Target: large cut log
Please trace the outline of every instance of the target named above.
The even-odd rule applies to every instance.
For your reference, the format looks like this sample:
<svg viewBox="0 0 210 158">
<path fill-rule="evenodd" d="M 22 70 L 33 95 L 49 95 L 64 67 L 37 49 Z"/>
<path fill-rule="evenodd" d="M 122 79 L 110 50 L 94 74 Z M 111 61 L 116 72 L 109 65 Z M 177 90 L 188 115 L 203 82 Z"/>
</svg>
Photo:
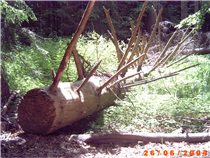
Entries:
<svg viewBox="0 0 210 158">
<path fill-rule="evenodd" d="M 113 92 L 105 88 L 99 94 L 97 90 L 104 82 L 104 76 L 103 79 L 97 76 L 92 76 L 86 84 L 82 88 L 78 93 L 77 89 L 81 84 L 84 80 L 73 82 L 67 82 L 59 83 L 57 91 L 57 94 L 52 94 L 49 89 L 49 86 L 44 87 L 31 90 L 26 93 L 23 98 L 18 107 L 18 119 L 20 125 L 24 131 L 29 133 L 44 134 L 48 134 L 57 130 L 58 129 L 68 125 L 83 118 L 107 107 L 114 104 L 114 100 L 116 100 L 116 95 L 119 95 L 119 97 L 123 97 L 121 92 L 119 88 L 114 87 L 112 90 Z"/>
</svg>

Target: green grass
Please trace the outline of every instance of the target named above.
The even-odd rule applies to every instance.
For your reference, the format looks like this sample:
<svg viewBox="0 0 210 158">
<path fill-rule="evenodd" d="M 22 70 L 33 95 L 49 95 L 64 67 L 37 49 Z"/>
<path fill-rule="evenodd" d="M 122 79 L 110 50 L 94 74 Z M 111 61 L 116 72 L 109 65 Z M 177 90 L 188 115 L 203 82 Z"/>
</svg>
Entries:
<svg viewBox="0 0 210 158">
<path fill-rule="evenodd" d="M 74 124 L 83 128 L 88 133 L 103 131 L 110 131 L 114 130 L 126 132 L 162 132 L 169 133 L 174 132 L 179 133 L 187 130 L 189 132 L 202 132 L 210 124 L 199 120 L 210 119 L 210 55 L 203 55 L 201 56 L 195 55 L 189 57 L 189 62 L 179 65 L 175 65 L 166 71 L 164 74 L 175 71 L 194 64 L 201 63 L 200 65 L 179 73 L 179 75 L 150 83 L 145 85 L 138 86 L 131 88 L 132 92 L 127 92 L 124 100 L 116 100 L 116 104 L 102 111 L 99 117 L 95 117 L 90 119 L 85 118 L 79 123 Z M 14 54 L 12 59 L 6 62 L 6 70 L 10 79 L 9 82 L 10 87 L 14 90 L 21 90 L 22 95 L 29 90 L 35 88 L 50 85 L 52 82 L 51 68 L 54 68 L 56 72 L 57 70 L 67 46 L 66 43 L 70 40 L 65 38 L 56 38 L 56 39 L 38 43 L 39 45 L 44 51 L 40 51 L 34 46 L 29 47 L 23 46 L 20 47 L 14 52 L 9 53 Z M 81 36 L 76 46 L 79 53 L 81 55 L 94 66 L 102 59 L 101 67 L 99 67 L 99 71 L 107 71 L 113 73 L 117 66 L 117 57 L 115 47 L 112 42 L 95 33 L 89 33 L 85 36 Z M 62 77 L 61 81 L 75 81 L 77 78 L 77 74 L 75 64 L 72 56 Z M 161 76 L 157 71 L 151 74 L 150 78 Z"/>
<path fill-rule="evenodd" d="M 29 47 L 27 46 L 17 46 L 17 50 L 6 54 L 11 54 L 12 57 L 8 60 L 4 62 L 8 80 L 9 85 L 12 90 L 20 90 L 22 94 L 30 90 L 38 87 L 47 86 L 52 84 L 52 79 L 51 70 L 53 67 L 56 73 L 64 54 L 67 47 L 67 43 L 71 39 L 57 37 L 59 38 L 42 41 L 37 42 L 41 49 L 38 49 L 34 46 Z M 102 61 L 98 70 L 101 71 L 108 71 L 113 73 L 112 71 L 116 70 L 117 66 L 115 49 L 114 45 L 111 41 L 104 38 L 93 32 L 94 33 L 89 33 L 85 36 L 81 36 L 77 43 L 76 47 L 80 55 L 82 55 L 85 59 L 85 60 L 90 62 L 91 66 L 95 66 L 101 59 Z M 63 75 L 61 79 L 62 82 L 72 82 L 77 80 L 77 71 L 76 67 L 74 63 L 73 54 L 70 59 Z"/>
<path fill-rule="evenodd" d="M 197 132 L 202 132 L 207 125 L 204 121 L 194 120 L 197 119 L 204 120 L 210 117 L 210 59 L 210 55 L 200 56 L 196 56 L 196 55 L 189 58 L 190 62 L 179 66 L 175 66 L 169 71 L 173 72 L 187 66 L 195 64 L 199 62 L 201 65 L 187 70 L 182 72 L 177 76 L 153 82 L 148 84 L 135 87 L 132 88 L 134 91 L 127 93 L 127 97 L 122 101 L 116 101 L 116 106 L 107 109 L 103 112 L 106 130 L 112 130 L 112 129 L 125 131 L 129 132 L 133 131 L 138 132 L 164 132 L 168 133 L 175 132 L 180 132 L 176 130 L 180 128 L 180 131 Z M 157 76 L 160 74 L 156 72 L 151 75 L 153 76 Z M 129 101 L 128 97 L 130 98 L 131 102 Z"/>
</svg>

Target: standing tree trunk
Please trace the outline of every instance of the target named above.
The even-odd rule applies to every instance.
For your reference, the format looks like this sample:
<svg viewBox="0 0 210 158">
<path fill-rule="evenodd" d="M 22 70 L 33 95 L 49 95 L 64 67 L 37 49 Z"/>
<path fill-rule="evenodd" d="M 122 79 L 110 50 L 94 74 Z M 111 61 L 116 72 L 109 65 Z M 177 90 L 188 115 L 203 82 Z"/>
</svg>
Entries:
<svg viewBox="0 0 210 158">
<path fill-rule="evenodd" d="M 199 5 L 199 1 L 195 0 L 194 5 L 194 12 L 195 14 L 198 10 Z"/>
<path fill-rule="evenodd" d="M 188 15 L 188 12 L 187 1 L 181 1 L 181 20 L 185 19 Z"/>
</svg>

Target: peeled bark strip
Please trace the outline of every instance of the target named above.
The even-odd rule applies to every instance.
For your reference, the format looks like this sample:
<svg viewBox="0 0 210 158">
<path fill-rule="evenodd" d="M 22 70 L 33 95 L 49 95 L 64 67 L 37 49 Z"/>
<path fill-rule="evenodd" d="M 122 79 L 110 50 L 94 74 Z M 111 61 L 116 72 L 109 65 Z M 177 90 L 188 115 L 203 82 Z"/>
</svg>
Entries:
<svg viewBox="0 0 210 158">
<path fill-rule="evenodd" d="M 23 130 L 28 133 L 43 134 L 48 134 L 53 132 L 58 129 L 73 123 L 91 114 L 107 107 L 114 104 L 114 100 L 116 100 L 116 96 L 109 90 L 103 89 L 99 95 L 95 90 L 100 87 L 104 82 L 101 78 L 96 76 L 92 76 L 89 80 L 79 92 L 76 91 L 77 89 L 84 80 L 73 82 L 67 82 L 59 83 L 58 88 L 57 94 L 52 94 L 48 86 L 40 88 L 34 89 L 26 93 L 23 98 L 18 107 L 18 115 L 19 123 Z M 118 96 L 122 94 L 117 88 L 113 88 L 113 90 Z"/>
</svg>

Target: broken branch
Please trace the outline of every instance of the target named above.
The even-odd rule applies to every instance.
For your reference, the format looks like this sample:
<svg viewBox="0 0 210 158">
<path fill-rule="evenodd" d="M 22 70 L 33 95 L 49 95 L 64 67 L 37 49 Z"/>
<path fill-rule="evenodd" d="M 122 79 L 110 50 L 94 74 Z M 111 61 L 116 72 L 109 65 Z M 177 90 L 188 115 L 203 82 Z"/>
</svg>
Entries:
<svg viewBox="0 0 210 158">
<path fill-rule="evenodd" d="M 132 77 L 136 75 L 138 75 L 142 72 L 139 72 L 135 73 L 135 74 L 124 77 L 123 78 L 116 81 L 108 87 L 108 88 L 112 87 L 118 83 Z"/>
<path fill-rule="evenodd" d="M 74 58 L 77 69 L 78 75 L 78 80 L 82 80 L 84 77 L 83 71 L 83 67 L 81 62 L 77 51 L 75 45 L 72 52 L 74 57 Z"/>
<path fill-rule="evenodd" d="M 99 90 L 99 92 L 104 88 L 111 82 L 119 75 L 120 75 L 120 73 L 128 69 L 129 65 L 130 66 L 141 58 L 144 54 L 138 57 L 137 58 L 126 65 L 124 66 L 119 70 L 112 76 L 109 78 L 110 79 L 106 81 L 102 86 L 97 89 L 98 92 Z"/>
<path fill-rule="evenodd" d="M 111 31 L 107 30 L 109 38 L 111 39 L 114 44 L 115 44 L 115 42 L 114 38 L 110 32 Z M 117 48 L 117 46 L 120 51 L 120 56 L 122 57 L 124 53 L 123 52 L 119 47 L 117 42 L 117 45 L 114 46 Z"/>
<path fill-rule="evenodd" d="M 59 67 L 55 78 L 52 85 L 51 84 L 50 89 L 51 93 L 56 93 L 57 91 L 57 87 L 59 82 L 66 67 L 68 61 L 71 55 L 73 49 L 75 45 L 78 40 L 80 35 L 83 31 L 85 27 L 87 21 L 92 11 L 95 1 L 90 1 L 88 4 L 86 9 L 81 20 L 74 36 L 67 48 L 64 55 Z"/>
<path fill-rule="evenodd" d="M 138 48 L 138 46 L 140 42 L 141 36 L 141 32 L 139 28 L 138 37 L 136 41 L 132 52 L 129 59 L 128 59 L 127 63 L 128 63 L 133 60 L 133 57 Z"/>
<path fill-rule="evenodd" d="M 126 88 L 140 85 L 145 84 L 156 81 L 157 80 L 170 77 L 177 75 L 179 74 L 177 73 L 171 73 L 171 74 L 159 77 L 148 80 L 144 80 L 142 81 L 136 82 L 133 84 L 125 85 L 124 88 Z"/>
<path fill-rule="evenodd" d="M 113 36 L 113 42 L 116 48 L 118 60 L 119 63 L 122 57 L 120 52 L 119 47 L 117 40 L 117 38 L 114 27 L 111 20 L 108 10 L 107 11 L 105 7 L 103 7 L 104 10 L 107 18 L 108 20 L 109 25 Z"/>
<path fill-rule="evenodd" d="M 192 65 L 188 67 L 178 70 L 174 72 L 173 73 L 173 74 L 176 73 L 180 72 L 193 67 L 200 65 L 200 63 L 194 65 Z"/>
<path fill-rule="evenodd" d="M 181 61 L 191 55 L 195 53 L 193 52 L 189 54 L 174 62 L 169 65 L 166 66 L 166 68 L 167 68 Z"/>
<path fill-rule="evenodd" d="M 151 35 L 144 51 L 146 54 L 148 50 L 154 36 L 156 32 L 157 28 L 159 25 L 159 23 L 163 9 L 163 7 L 161 7 L 161 9 L 156 20 L 156 23 Z"/>
<path fill-rule="evenodd" d="M 128 44 L 128 46 L 124 55 L 121 60 L 119 66 L 118 64 L 118 69 L 116 70 L 118 70 L 124 65 L 125 61 L 126 58 L 131 48 L 137 32 L 142 18 L 145 10 L 148 3 L 148 1 L 145 1 L 145 2 L 139 15 L 135 28 L 133 31 L 132 35 Z"/>
<path fill-rule="evenodd" d="M 178 33 L 178 30 L 176 30 L 171 37 L 164 48 L 164 49 L 158 58 L 155 62 L 154 66 L 153 67 L 157 66 L 156 65 L 164 55 L 168 49 L 171 43 Z"/>
<path fill-rule="evenodd" d="M 161 52 L 161 38 L 160 25 L 158 25 L 158 29 L 159 41 L 159 52 Z M 154 12 L 156 18 L 157 20 L 157 14 L 155 9 L 152 5 L 152 8 Z"/>
<path fill-rule="evenodd" d="M 102 60 L 92 69 L 92 71 L 90 73 L 85 79 L 82 83 L 78 88 L 76 91 L 79 92 L 84 85 L 86 84 L 89 79 L 94 73 L 96 71 Z"/>
</svg>

